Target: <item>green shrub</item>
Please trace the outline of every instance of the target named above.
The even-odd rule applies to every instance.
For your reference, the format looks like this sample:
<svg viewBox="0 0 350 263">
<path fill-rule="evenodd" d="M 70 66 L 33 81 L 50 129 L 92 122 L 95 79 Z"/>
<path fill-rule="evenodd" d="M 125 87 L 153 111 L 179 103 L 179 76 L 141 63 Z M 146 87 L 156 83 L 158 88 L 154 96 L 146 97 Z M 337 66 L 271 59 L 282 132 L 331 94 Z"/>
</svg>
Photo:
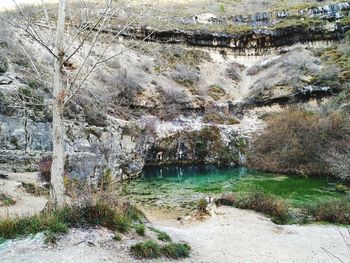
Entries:
<svg viewBox="0 0 350 263">
<path fill-rule="evenodd" d="M 151 259 L 158 258 L 163 256 L 174 259 L 184 258 L 189 257 L 190 252 L 191 248 L 188 244 L 180 243 L 172 243 L 161 246 L 155 242 L 151 240 L 146 241 L 138 243 L 130 247 L 131 252 L 136 258 L 143 259 Z"/>
<path fill-rule="evenodd" d="M 161 257 L 162 253 L 161 252 L 161 246 L 155 242 L 151 240 L 147 240 L 149 241 L 141 242 L 140 242 L 134 245 L 132 245 L 130 249 L 133 256 L 137 257 L 135 258 L 144 259 L 142 258 L 150 259 L 157 258 Z"/>
<path fill-rule="evenodd" d="M 113 237 L 113 240 L 117 241 L 121 241 L 122 239 L 121 235 L 120 234 L 116 232 Z"/>
<path fill-rule="evenodd" d="M 265 193 L 258 189 L 256 189 L 251 192 L 243 195 L 238 198 L 235 204 L 238 208 L 245 209 L 250 209 L 264 214 L 271 217 L 271 218 L 274 223 L 281 224 L 287 223 L 290 218 L 289 211 L 290 207 L 286 201 L 280 198 Z"/>
<path fill-rule="evenodd" d="M 53 233 L 66 233 L 68 230 L 68 225 L 60 220 L 57 216 L 57 212 L 53 214 L 46 213 L 37 215 L 31 217 L 25 218 L 20 218 L 12 219 L 8 218 L 0 221 L 0 238 L 11 239 L 40 232 L 50 231 Z"/>
<path fill-rule="evenodd" d="M 143 224 L 139 224 L 135 226 L 135 230 L 138 235 L 140 236 L 144 236 L 145 234 L 145 226 Z"/>
<path fill-rule="evenodd" d="M 176 259 L 184 258 L 189 257 L 191 249 L 189 245 L 184 243 L 171 243 L 163 246 L 162 245 L 161 251 L 163 255 L 169 258 Z"/>
<path fill-rule="evenodd" d="M 340 199 L 332 199 L 318 202 L 308 207 L 307 206 L 307 210 L 316 221 L 324 221 L 332 223 L 346 224 L 350 224 L 350 201 L 345 198 Z"/>
<path fill-rule="evenodd" d="M 80 206 L 67 206 L 57 211 L 41 213 L 41 214 L 23 218 L 6 219 L 0 220 L 0 238 L 10 239 L 40 232 L 65 233 L 68 231 L 68 227 L 102 226 L 112 230 L 116 230 L 122 232 L 126 232 L 134 221 L 133 217 L 128 217 L 128 211 L 125 207 L 117 208 L 113 208 L 109 205 L 98 201 L 96 204 L 87 204 Z"/>
<path fill-rule="evenodd" d="M 30 183 L 26 183 L 22 182 L 22 186 L 25 190 L 28 193 L 32 194 L 36 196 L 48 196 L 49 194 L 49 190 L 45 188 L 34 185 L 36 184 Z"/>
</svg>

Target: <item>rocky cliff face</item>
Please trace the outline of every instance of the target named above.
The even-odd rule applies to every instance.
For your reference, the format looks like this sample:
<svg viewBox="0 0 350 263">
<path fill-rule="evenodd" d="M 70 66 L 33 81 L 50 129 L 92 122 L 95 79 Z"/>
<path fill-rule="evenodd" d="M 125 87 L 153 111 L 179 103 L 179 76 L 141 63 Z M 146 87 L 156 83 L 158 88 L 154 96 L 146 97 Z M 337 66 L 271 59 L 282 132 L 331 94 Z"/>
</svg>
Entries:
<svg viewBox="0 0 350 263">
<path fill-rule="evenodd" d="M 247 16 L 226 16 L 218 17 L 213 15 L 207 14 L 202 19 L 200 15 L 189 18 L 181 18 L 181 22 L 177 21 L 179 28 L 188 28 L 187 30 L 179 29 L 158 29 L 148 26 L 134 26 L 122 31 L 119 35 L 129 38 L 145 39 L 152 41 L 167 43 L 180 43 L 194 46 L 215 47 L 224 47 L 239 51 L 243 53 L 248 49 L 254 49 L 258 52 L 262 51 L 266 48 L 271 48 L 292 45 L 296 43 L 305 43 L 315 41 L 337 41 L 344 38 L 345 34 L 350 28 L 349 14 L 350 8 L 350 2 L 345 2 L 293 11 L 282 10 L 269 13 L 263 12 Z M 106 32 L 119 33 L 124 26 L 111 26 Z M 206 27 L 212 30 L 205 30 Z"/>
<path fill-rule="evenodd" d="M 121 121 L 110 119 L 108 126 L 104 127 L 89 126 L 85 123 L 71 121 L 67 121 L 66 126 L 66 169 L 72 177 L 96 179 L 108 170 L 118 179 L 122 179 L 126 176 L 130 177 L 134 176 L 140 172 L 144 165 L 144 160 L 143 156 L 144 148 L 147 144 L 142 136 L 125 133 L 130 124 Z M 51 132 L 52 127 L 51 122 L 44 122 L 36 121 L 24 115 L 18 114 L 15 116 L 0 115 L 1 140 L 0 141 L 0 170 L 25 171 L 37 171 L 39 162 L 44 158 L 50 156 L 52 151 Z"/>
<path fill-rule="evenodd" d="M 138 126 L 134 123 L 108 117 L 106 127 L 90 126 L 85 122 L 66 121 L 66 171 L 75 178 L 87 178 L 93 182 L 97 181 L 99 177 L 107 172 L 111 173 L 115 179 L 119 180 L 131 178 L 138 175 L 145 165 L 200 163 L 217 163 L 225 165 L 238 165 L 241 161 L 241 155 L 244 154 L 245 140 L 243 135 L 234 130 L 219 129 L 215 126 L 206 126 L 196 131 L 187 128 L 181 129 L 174 134 L 160 136 L 154 133 L 147 133 L 142 126 Z M 46 157 L 50 157 L 52 149 L 51 136 L 51 122 L 36 121 L 19 113 L 14 116 L 0 115 L 1 138 L 0 143 L 0 170 L 11 171 L 37 171 L 39 162 Z"/>
<path fill-rule="evenodd" d="M 331 96 L 340 91 L 341 86 L 334 83 L 343 75 L 342 83 L 350 79 L 346 45 L 338 51 L 324 42 L 342 39 L 350 28 L 350 24 L 343 20 L 350 8 L 350 4 L 338 4 L 330 6 L 298 12 L 298 22 L 291 22 L 293 14 L 286 11 L 275 13 L 261 13 L 250 16 L 189 18 L 188 23 L 206 23 L 210 25 L 241 25 L 254 27 L 238 32 L 182 29 L 160 30 L 153 31 L 152 27 L 140 27 L 130 28 L 121 34 L 128 38 L 146 38 L 158 42 L 130 49 L 128 40 L 117 43 L 113 50 L 127 50 L 115 61 L 110 61 L 88 79 L 93 85 L 82 91 L 67 111 L 66 122 L 66 170 L 74 177 L 95 179 L 108 172 L 118 179 L 130 178 L 140 173 L 145 165 L 180 163 L 218 163 L 228 165 L 236 165 L 244 162 L 244 148 L 249 137 L 261 122 L 257 117 L 245 119 L 249 110 L 302 102 Z M 37 171 L 39 161 L 51 155 L 52 148 L 51 137 L 50 94 L 30 77 L 30 63 L 25 63 L 20 55 L 13 56 L 7 54 L 9 47 L 0 45 L 0 170 Z M 323 57 L 310 45 L 294 45 L 295 43 L 322 40 Z M 33 47 L 33 53 L 43 65 L 51 65 L 42 54 L 36 53 Z M 97 57 L 105 45 L 102 41 L 92 58 Z M 93 107 L 96 97 L 92 98 L 91 93 L 98 95 L 99 107 Z M 114 33 L 120 28 L 112 26 L 108 31 Z M 253 49 L 260 56 L 250 56 Z M 318 18 L 317 22 L 310 22 L 312 18 Z M 183 45 L 168 45 L 176 42 Z"/>
<path fill-rule="evenodd" d="M 72 177 L 96 179 L 108 170 L 118 179 L 122 179 L 126 176 L 131 177 L 139 173 L 144 165 L 144 153 L 147 142 L 141 132 L 141 128 L 133 123 L 109 117 L 106 121 L 104 127 L 91 126 L 87 122 L 75 120 L 66 120 L 66 169 Z M 52 146 L 51 134 L 52 128 L 50 117 L 50 109 L 41 105 L 28 104 L 23 106 L 24 100 L 17 101 L 17 97 L 29 93 L 30 87 L 20 78 L 13 74 L 5 74 L 1 76 L 0 91 L 1 109 L 0 114 L 0 170 L 11 171 L 37 171 L 39 162 L 43 159 L 51 156 Z"/>
<path fill-rule="evenodd" d="M 296 43 L 305 43 L 315 41 L 336 41 L 344 38 L 346 32 L 350 29 L 350 25 L 335 25 L 329 29 L 322 25 L 314 25 L 310 26 L 304 25 L 291 25 L 284 28 L 274 29 L 253 29 L 249 31 L 241 33 L 234 33 L 214 32 L 195 30 L 191 31 L 183 30 L 175 30 L 157 31 L 153 32 L 154 28 L 144 27 L 146 28 L 135 28 L 125 31 L 122 35 L 129 38 L 137 38 L 141 39 L 146 38 L 150 41 L 169 43 L 175 43 L 186 44 L 194 46 L 213 47 L 224 47 L 239 51 L 244 54 L 249 49 L 254 49 L 258 52 L 263 53 L 264 49 L 292 45 Z M 108 32 L 119 32 L 120 28 L 108 30 Z"/>
</svg>

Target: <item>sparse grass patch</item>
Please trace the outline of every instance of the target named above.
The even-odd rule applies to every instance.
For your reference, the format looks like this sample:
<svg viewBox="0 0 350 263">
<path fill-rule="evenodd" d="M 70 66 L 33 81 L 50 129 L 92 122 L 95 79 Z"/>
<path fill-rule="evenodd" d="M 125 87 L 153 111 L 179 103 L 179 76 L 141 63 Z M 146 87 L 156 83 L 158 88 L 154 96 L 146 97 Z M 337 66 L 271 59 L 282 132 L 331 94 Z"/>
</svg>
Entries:
<svg viewBox="0 0 350 263">
<path fill-rule="evenodd" d="M 11 206 L 15 204 L 16 202 L 16 201 L 12 199 L 9 195 L 2 193 L 0 193 L 0 207 L 3 206 Z"/>
<path fill-rule="evenodd" d="M 149 231 L 150 230 L 156 233 L 157 233 L 158 237 L 158 239 L 165 242 L 169 242 L 171 241 L 171 237 L 165 232 L 159 230 L 153 227 L 149 227 Z"/>
<path fill-rule="evenodd" d="M 38 215 L 33 216 L 24 218 L 18 218 L 12 219 L 8 218 L 0 221 L 0 237 L 6 239 L 11 239 L 32 234 L 35 234 L 39 232 L 51 231 L 53 233 L 66 233 L 68 230 L 68 225 L 60 220 L 58 211 L 55 213 L 45 213 Z"/>
<path fill-rule="evenodd" d="M 231 34 L 237 34 L 242 33 L 249 32 L 253 30 L 253 27 L 252 27 L 248 25 L 238 25 L 228 24 L 223 28 L 224 32 Z M 214 28 L 210 28 L 212 29 L 213 32 L 214 30 Z"/>
<path fill-rule="evenodd" d="M 209 123 L 218 125 L 222 124 L 233 125 L 239 124 L 240 122 L 237 118 L 223 114 L 219 112 L 209 112 L 211 113 L 206 113 L 203 117 L 203 122 L 205 123 Z"/>
<path fill-rule="evenodd" d="M 211 97 L 216 101 L 220 100 L 220 98 L 221 98 L 226 95 L 226 94 L 225 90 L 221 87 L 217 85 L 212 85 L 214 86 L 210 86 L 207 93 L 209 94 L 207 95 Z"/>
<path fill-rule="evenodd" d="M 304 19 L 291 17 L 291 18 L 284 19 L 282 20 L 273 27 L 273 29 L 282 29 L 290 27 L 304 27 L 306 28 L 316 26 L 321 26 L 325 24 L 325 21 L 320 20 L 322 19 L 314 18 L 306 18 Z"/>
<path fill-rule="evenodd" d="M 22 186 L 25 190 L 26 192 L 36 196 L 48 196 L 49 194 L 49 190 L 45 188 L 38 186 L 33 183 L 26 183 L 22 182 Z"/>
</svg>

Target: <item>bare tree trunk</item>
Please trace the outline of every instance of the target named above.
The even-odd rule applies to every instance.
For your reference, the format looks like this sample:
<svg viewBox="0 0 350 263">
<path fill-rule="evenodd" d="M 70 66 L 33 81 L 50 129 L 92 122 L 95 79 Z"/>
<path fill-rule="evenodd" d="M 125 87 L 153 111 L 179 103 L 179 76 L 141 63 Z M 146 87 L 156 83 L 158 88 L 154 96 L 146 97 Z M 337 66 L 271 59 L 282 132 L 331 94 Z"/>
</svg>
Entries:
<svg viewBox="0 0 350 263">
<path fill-rule="evenodd" d="M 66 10 L 66 0 L 60 0 L 59 5 L 56 38 L 56 43 L 54 52 L 57 57 L 54 63 L 54 81 L 53 94 L 54 98 L 52 112 L 53 110 L 53 132 L 52 136 L 53 146 L 53 151 L 51 173 L 52 195 L 53 207 L 58 208 L 64 206 L 64 192 L 65 192 L 63 180 L 64 172 L 64 161 L 65 157 L 64 148 L 64 121 L 63 117 L 64 97 L 64 73 L 63 69 L 64 53 L 63 45 L 64 37 L 65 18 Z"/>
</svg>

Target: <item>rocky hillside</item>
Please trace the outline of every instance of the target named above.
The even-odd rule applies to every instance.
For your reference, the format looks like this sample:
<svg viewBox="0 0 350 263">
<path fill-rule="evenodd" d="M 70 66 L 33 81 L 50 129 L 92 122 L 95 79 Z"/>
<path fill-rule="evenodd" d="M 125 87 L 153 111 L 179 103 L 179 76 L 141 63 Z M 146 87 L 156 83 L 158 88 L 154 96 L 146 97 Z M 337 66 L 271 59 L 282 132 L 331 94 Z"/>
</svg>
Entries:
<svg viewBox="0 0 350 263">
<path fill-rule="evenodd" d="M 350 23 L 349 16 L 350 6 L 348 2 L 335 3 L 312 1 L 311 6 L 306 7 L 294 6 L 282 11 L 266 7 L 266 12 L 239 15 L 230 13 L 230 4 L 212 15 L 199 14 L 175 16 L 162 27 L 153 32 L 156 25 L 149 17 L 156 8 L 146 12 L 145 19 L 128 28 L 109 53 L 123 51 L 121 55 L 101 65 L 90 77 L 88 83 L 74 98 L 66 109 L 66 171 L 72 176 L 94 180 L 104 174 L 121 179 L 137 175 L 146 164 L 203 162 L 236 165 L 244 162 L 245 148 L 251 135 L 262 127 L 266 116 L 279 112 L 285 105 L 301 103 L 315 109 L 343 90 L 350 78 L 349 43 L 344 43 Z M 2 27 L 0 43 L 0 170 L 37 171 L 41 159 L 51 156 L 51 127 L 50 90 L 34 74 L 39 70 L 44 79 L 52 74 L 50 57 L 26 35 L 17 32 L 15 36 Z M 112 20 L 95 49 L 90 61 L 96 60 L 123 20 L 121 16 Z M 70 70 L 83 58 L 83 52 L 72 59 Z M 148 36 L 149 41 L 136 45 L 136 40 Z M 136 8 L 131 5 L 124 13 L 124 18 L 130 12 Z M 30 58 L 35 58 L 36 69 Z"/>
</svg>

